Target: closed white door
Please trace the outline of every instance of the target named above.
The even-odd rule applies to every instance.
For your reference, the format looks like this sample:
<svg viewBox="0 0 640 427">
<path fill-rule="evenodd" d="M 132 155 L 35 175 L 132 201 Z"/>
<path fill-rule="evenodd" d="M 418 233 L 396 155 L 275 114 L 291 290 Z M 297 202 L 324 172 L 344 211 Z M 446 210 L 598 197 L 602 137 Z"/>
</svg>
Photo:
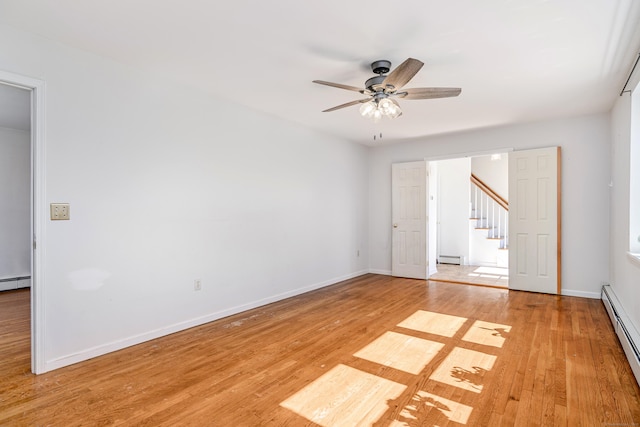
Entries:
<svg viewBox="0 0 640 427">
<path fill-rule="evenodd" d="M 560 221 L 561 217 L 560 188 L 560 146 L 548 148 L 511 152 L 509 158 L 509 288 L 514 289 L 553 294 L 559 294 L 561 289 Z"/>
<path fill-rule="evenodd" d="M 426 194 L 428 177 L 426 171 L 426 161 L 392 164 L 392 276 L 422 279 L 427 279 L 427 203 Z"/>
</svg>

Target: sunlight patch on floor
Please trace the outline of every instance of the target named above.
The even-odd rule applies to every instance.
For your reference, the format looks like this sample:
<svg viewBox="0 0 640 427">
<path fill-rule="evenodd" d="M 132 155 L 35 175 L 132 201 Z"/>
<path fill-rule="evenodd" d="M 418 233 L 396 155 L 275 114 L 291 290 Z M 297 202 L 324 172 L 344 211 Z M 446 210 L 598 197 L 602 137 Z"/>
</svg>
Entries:
<svg viewBox="0 0 640 427">
<path fill-rule="evenodd" d="M 430 377 L 430 379 L 466 390 L 480 393 L 483 388 L 483 378 L 486 372 L 492 368 L 496 360 L 496 356 L 472 350 L 455 347 Z"/>
<path fill-rule="evenodd" d="M 453 337 L 466 321 L 466 318 L 426 311 L 419 310 L 409 317 L 397 325 L 397 326 L 418 331 L 449 337 Z"/>
<path fill-rule="evenodd" d="M 461 340 L 495 347 L 502 347 L 506 337 L 511 330 L 511 326 L 477 320 L 469 329 Z"/>
<path fill-rule="evenodd" d="M 470 416 L 473 409 L 472 407 L 423 391 L 418 391 L 414 396 L 410 405 L 405 406 L 401 412 L 399 420 L 395 420 L 388 426 L 393 427 L 401 427 L 421 425 L 424 419 L 434 420 L 438 418 L 430 413 L 436 411 L 440 411 L 440 417 L 447 421 L 442 423 L 450 422 L 461 424 L 466 424 Z M 423 412 L 423 406 L 431 408 L 430 412 Z M 429 425 L 436 425 L 430 421 Z"/>
<path fill-rule="evenodd" d="M 281 406 L 290 410 L 323 427 L 340 426 L 350 427 L 358 425 L 372 425 L 389 409 L 386 401 L 395 399 L 405 390 L 407 386 L 340 364 L 286 400 L 282 402 Z"/>
<path fill-rule="evenodd" d="M 486 274 L 498 276 L 508 276 L 509 272 L 508 268 L 496 267 L 479 267 L 473 271 L 476 273 L 482 274 Z"/>
<path fill-rule="evenodd" d="M 284 401 L 280 405 L 322 427 L 337 426 L 368 426 L 380 421 L 384 415 L 387 423 L 391 417 L 396 418 L 389 425 L 393 427 L 407 427 L 421 425 L 467 424 L 474 407 L 421 390 L 407 390 L 407 386 L 343 364 L 339 364 Z M 414 375 L 420 375 L 446 346 L 444 337 L 453 338 L 464 326 L 465 332 L 462 341 L 495 348 L 502 348 L 511 330 L 511 326 L 479 320 L 470 325 L 467 318 L 422 310 L 418 310 L 396 326 L 403 328 L 440 336 L 433 341 L 410 335 L 410 330 L 403 333 L 388 331 L 356 352 L 354 356 L 381 366 L 389 367 Z M 477 393 L 482 393 L 485 374 L 493 368 L 497 356 L 474 350 L 454 346 L 436 360 L 442 360 L 429 377 L 424 389 L 439 392 L 443 387 L 450 386 Z"/>
<path fill-rule="evenodd" d="M 386 332 L 380 337 L 359 351 L 354 354 L 354 356 L 386 366 L 416 375 L 420 373 L 433 358 L 444 346 L 444 344 L 393 332 Z"/>
<path fill-rule="evenodd" d="M 493 279 L 499 279 L 500 277 L 500 276 L 489 274 L 480 274 L 479 277 Z"/>
</svg>

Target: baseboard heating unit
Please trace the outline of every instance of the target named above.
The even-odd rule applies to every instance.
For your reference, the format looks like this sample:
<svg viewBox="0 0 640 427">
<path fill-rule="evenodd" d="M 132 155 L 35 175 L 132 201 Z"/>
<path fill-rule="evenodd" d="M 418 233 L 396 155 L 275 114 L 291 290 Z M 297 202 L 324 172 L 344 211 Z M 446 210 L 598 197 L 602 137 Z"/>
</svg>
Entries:
<svg viewBox="0 0 640 427">
<path fill-rule="evenodd" d="M 464 259 L 462 256 L 441 255 L 438 257 L 438 261 L 440 264 L 444 264 L 463 265 L 464 263 Z"/>
<path fill-rule="evenodd" d="M 16 277 L 4 278 L 0 279 L 0 291 L 20 289 L 23 288 L 27 288 L 31 286 L 31 276 L 22 276 L 20 277 Z"/>
<path fill-rule="evenodd" d="M 610 285 L 606 285 L 602 287 L 601 297 L 604 305 L 608 313 L 615 331 L 623 348 L 629 362 L 638 384 L 640 384 L 640 353 L 639 349 L 640 341 L 640 335 L 624 311 L 618 299 Z"/>
</svg>

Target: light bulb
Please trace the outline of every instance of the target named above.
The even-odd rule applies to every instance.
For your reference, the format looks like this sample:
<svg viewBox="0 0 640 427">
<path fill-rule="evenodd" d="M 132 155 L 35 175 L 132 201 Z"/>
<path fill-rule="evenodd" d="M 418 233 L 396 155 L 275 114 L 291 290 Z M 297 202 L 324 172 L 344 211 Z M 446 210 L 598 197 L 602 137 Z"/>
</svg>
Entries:
<svg viewBox="0 0 640 427">
<path fill-rule="evenodd" d="M 378 107 L 381 111 L 383 115 L 389 115 L 390 111 L 390 109 L 395 105 L 388 98 L 384 98 L 379 101 Z"/>
<path fill-rule="evenodd" d="M 388 117 L 392 119 L 395 118 L 400 117 L 398 116 L 402 115 L 402 111 L 400 107 L 397 103 L 393 102 L 391 103 L 392 107 L 389 110 L 389 112 Z"/>
<path fill-rule="evenodd" d="M 398 104 L 393 100 L 388 98 L 384 98 L 379 101 L 378 107 L 383 115 L 389 118 L 395 118 L 402 114 L 402 112 Z"/>
<path fill-rule="evenodd" d="M 372 100 L 361 105 L 360 110 L 359 108 L 360 114 L 364 117 L 371 117 L 371 116 L 376 108 L 376 106 L 374 102 Z"/>
<path fill-rule="evenodd" d="M 379 122 L 382 117 L 382 113 L 379 108 L 378 108 L 373 111 L 372 118 L 373 122 L 375 123 Z"/>
</svg>

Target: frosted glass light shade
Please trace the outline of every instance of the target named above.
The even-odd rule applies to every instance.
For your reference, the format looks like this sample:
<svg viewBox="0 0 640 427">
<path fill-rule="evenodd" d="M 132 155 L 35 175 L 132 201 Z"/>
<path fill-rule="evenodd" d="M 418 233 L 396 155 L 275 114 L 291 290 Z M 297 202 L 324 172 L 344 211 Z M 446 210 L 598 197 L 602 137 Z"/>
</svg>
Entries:
<svg viewBox="0 0 640 427">
<path fill-rule="evenodd" d="M 377 100 L 373 100 L 362 104 L 359 110 L 362 116 L 371 119 L 375 122 L 380 121 L 382 117 L 395 118 L 401 115 L 402 112 L 397 102 L 388 98 L 384 98 Z"/>
<path fill-rule="evenodd" d="M 364 117 L 370 118 L 377 107 L 373 101 L 369 101 L 369 102 L 362 104 L 360 108 L 360 114 Z"/>
</svg>

